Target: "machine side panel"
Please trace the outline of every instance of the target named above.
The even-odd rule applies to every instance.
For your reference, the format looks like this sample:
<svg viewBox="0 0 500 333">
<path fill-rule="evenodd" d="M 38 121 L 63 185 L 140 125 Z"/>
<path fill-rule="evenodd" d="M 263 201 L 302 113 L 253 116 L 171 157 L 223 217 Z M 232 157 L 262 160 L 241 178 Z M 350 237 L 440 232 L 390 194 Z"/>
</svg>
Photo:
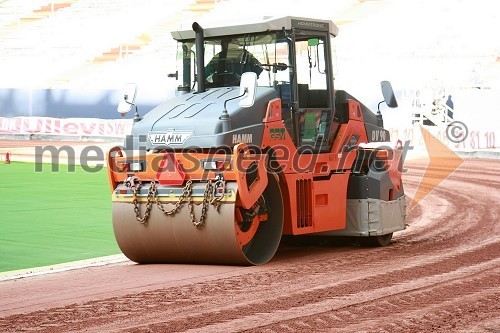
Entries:
<svg viewBox="0 0 500 333">
<path fill-rule="evenodd" d="M 383 172 L 371 172 L 367 175 L 352 175 L 349 180 L 347 195 L 347 199 L 366 199 L 370 198 L 384 200 L 388 201 L 396 199 L 404 195 L 404 192 L 402 186 L 398 191 L 393 185 L 390 179 L 387 170 Z"/>
<path fill-rule="evenodd" d="M 315 227 L 315 232 L 318 232 L 331 230 L 344 229 L 346 225 L 346 194 L 347 184 L 349 177 L 349 172 L 342 174 L 332 174 L 330 180 L 314 181 L 314 199 L 315 205 L 314 207 L 315 215 L 314 223 Z"/>
<path fill-rule="evenodd" d="M 320 233 L 316 235 L 335 236 L 377 236 L 391 233 L 405 229 L 406 215 L 406 197 L 403 196 L 396 200 L 388 201 L 373 199 L 351 199 L 347 200 L 347 220 L 345 229 Z"/>
</svg>

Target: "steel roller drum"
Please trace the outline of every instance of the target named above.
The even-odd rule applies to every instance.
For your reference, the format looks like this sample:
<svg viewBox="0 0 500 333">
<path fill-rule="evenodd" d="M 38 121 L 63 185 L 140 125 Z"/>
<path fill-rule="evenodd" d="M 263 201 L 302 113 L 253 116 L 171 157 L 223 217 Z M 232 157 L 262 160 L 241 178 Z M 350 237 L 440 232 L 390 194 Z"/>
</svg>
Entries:
<svg viewBox="0 0 500 333">
<path fill-rule="evenodd" d="M 211 264 L 250 265 L 264 264 L 272 258 L 279 244 L 283 225 L 283 207 L 280 189 L 275 179 L 270 176 L 270 182 L 264 194 L 267 203 L 270 207 L 268 220 L 260 223 L 255 235 L 249 243 L 241 247 L 238 240 L 239 226 L 235 223 L 236 195 L 232 195 L 232 199 L 221 204 L 218 211 L 214 206 L 209 205 L 205 222 L 203 226 L 197 227 L 192 223 L 187 203 L 183 204 L 175 215 L 165 216 L 154 203 L 148 222 L 144 224 L 137 222 L 132 199 L 119 201 L 114 198 L 112 218 L 115 236 L 118 244 L 123 253 L 131 260 L 140 263 L 188 263 Z M 203 206 L 198 201 L 194 206 L 195 215 L 198 220 Z M 237 193 L 235 183 L 228 183 L 227 188 Z M 143 214 L 145 210 L 146 203 L 141 201 L 140 208 Z M 159 199 L 165 202 L 165 197 Z"/>
</svg>

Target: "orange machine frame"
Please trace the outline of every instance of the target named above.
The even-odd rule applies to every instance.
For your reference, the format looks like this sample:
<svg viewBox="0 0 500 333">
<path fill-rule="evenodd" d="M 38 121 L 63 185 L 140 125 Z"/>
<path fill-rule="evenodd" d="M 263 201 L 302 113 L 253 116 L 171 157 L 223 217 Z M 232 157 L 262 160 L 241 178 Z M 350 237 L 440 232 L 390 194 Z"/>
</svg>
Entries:
<svg viewBox="0 0 500 333">
<path fill-rule="evenodd" d="M 267 156 L 265 152 L 273 150 L 275 161 L 279 166 L 279 180 L 283 198 L 284 220 L 283 233 L 296 235 L 335 230 L 344 229 L 346 222 L 347 187 L 351 168 L 356 158 L 357 150 L 347 149 L 349 141 L 354 135 L 357 139 L 357 143 L 367 142 L 365 127 L 359 102 L 348 100 L 349 121 L 339 126 L 331 152 L 316 154 L 300 154 L 281 120 L 281 100 L 277 98 L 269 102 L 264 123 L 264 130 L 261 147 L 263 154 L 251 154 L 245 144 L 236 144 L 231 157 L 225 154 L 195 153 L 153 153 L 138 157 L 127 158 L 119 147 L 112 148 L 108 154 L 108 174 L 112 191 L 132 173 L 143 181 L 157 180 L 157 170 L 153 166 L 159 164 L 166 159 L 165 154 L 175 155 L 177 167 L 182 168 L 185 179 L 198 180 L 214 179 L 218 175 L 222 175 L 226 181 L 237 181 L 240 201 L 244 207 L 249 208 L 263 192 L 267 183 Z M 231 162 L 222 171 L 203 170 L 200 160 L 217 159 Z M 130 172 L 122 167 L 130 161 L 145 161 L 148 167 L 143 172 Z M 257 177 L 251 185 L 246 184 L 245 170 L 251 164 L 257 162 Z M 296 171 L 297 166 L 301 168 L 300 172 Z M 243 164 L 243 168 L 234 166 Z"/>
<path fill-rule="evenodd" d="M 356 150 L 345 150 L 351 136 L 356 135 L 359 142 L 367 142 L 366 132 L 360 106 L 356 101 L 348 100 L 349 120 L 347 124 L 341 124 L 336 134 L 334 145 L 330 152 L 318 154 L 298 154 L 292 139 L 285 129 L 281 116 L 281 102 L 278 98 L 270 102 L 268 108 L 265 120 L 265 126 L 262 144 L 262 148 L 276 149 L 276 146 L 285 147 L 288 153 L 288 159 L 278 158 L 282 173 L 280 179 L 280 187 L 287 190 L 283 198 L 285 215 L 284 228 L 283 233 L 296 235 L 341 229 L 345 228 L 346 218 L 347 186 L 350 174 L 350 170 L 356 157 Z M 294 166 L 306 169 L 308 171 L 299 173 L 294 170 Z M 271 135 L 277 132 L 286 134 L 281 136 Z"/>
</svg>

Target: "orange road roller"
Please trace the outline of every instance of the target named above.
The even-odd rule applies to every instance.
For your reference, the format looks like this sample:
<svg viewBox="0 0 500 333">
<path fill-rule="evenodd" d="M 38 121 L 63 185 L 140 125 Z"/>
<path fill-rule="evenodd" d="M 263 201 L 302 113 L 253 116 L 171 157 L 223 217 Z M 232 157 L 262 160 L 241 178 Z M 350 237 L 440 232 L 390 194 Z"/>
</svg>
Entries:
<svg viewBox="0 0 500 333">
<path fill-rule="evenodd" d="M 281 17 L 250 24 L 205 28 L 195 22 L 190 30 L 171 32 L 177 43 L 177 71 L 169 76 L 178 79 L 179 85 L 175 96 L 141 116 L 135 103 L 136 85 L 130 84 L 125 87 L 117 110 L 123 114 L 135 109 L 133 130 L 122 146 L 112 148 L 107 155 L 109 177 L 112 193 L 112 222 L 118 245 L 127 257 L 138 263 L 189 263 L 243 265 L 261 265 L 272 259 L 283 236 L 315 235 L 356 237 L 362 245 L 384 246 L 390 243 L 393 233 L 405 229 L 406 205 L 401 175 L 404 154 L 401 142 L 391 142 L 389 132 L 384 129 L 381 111 L 374 113 L 346 91 L 334 89 L 332 44 L 339 28 L 331 21 L 291 17 Z M 382 81 L 382 93 L 387 107 L 398 107 L 390 82 Z"/>
</svg>

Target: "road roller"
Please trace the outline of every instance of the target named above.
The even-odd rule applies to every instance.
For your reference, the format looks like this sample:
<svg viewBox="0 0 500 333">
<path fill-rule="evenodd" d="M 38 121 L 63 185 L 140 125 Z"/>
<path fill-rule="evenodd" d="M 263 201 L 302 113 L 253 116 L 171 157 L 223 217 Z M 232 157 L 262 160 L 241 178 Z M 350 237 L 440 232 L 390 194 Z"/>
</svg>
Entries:
<svg viewBox="0 0 500 333">
<path fill-rule="evenodd" d="M 382 94 L 377 113 L 373 112 L 348 92 L 334 88 L 334 40 L 339 30 L 332 21 L 293 17 L 279 17 L 246 24 L 205 27 L 195 21 L 190 29 L 171 32 L 177 43 L 177 71 L 168 75 L 179 82 L 175 95 L 143 115 L 139 113 L 135 100 L 137 89 L 135 84 L 126 84 L 117 109 L 123 114 L 135 109 L 133 129 L 122 145 L 110 149 L 107 156 L 109 179 L 112 192 L 112 218 L 114 233 L 119 247 L 129 259 L 138 263 L 184 263 L 246 265 L 262 265 L 273 258 L 282 238 L 320 236 L 338 240 L 338 236 L 353 237 L 362 245 L 383 246 L 390 244 L 393 233 L 405 229 L 406 205 L 401 175 L 404 148 L 400 142 L 392 142 L 389 133 L 384 127 L 380 107 L 398 107 L 390 82 L 381 81 Z"/>
</svg>

